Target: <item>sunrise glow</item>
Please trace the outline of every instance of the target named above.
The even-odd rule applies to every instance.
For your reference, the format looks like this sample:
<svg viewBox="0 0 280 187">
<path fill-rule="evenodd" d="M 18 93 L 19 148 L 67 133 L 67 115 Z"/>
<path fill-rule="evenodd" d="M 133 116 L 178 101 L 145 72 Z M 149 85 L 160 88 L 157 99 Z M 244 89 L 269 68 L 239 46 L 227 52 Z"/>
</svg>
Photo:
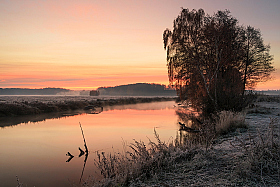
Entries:
<svg viewBox="0 0 280 187">
<path fill-rule="evenodd" d="M 245 1 L 225 1 L 221 0 L 213 1 L 202 0 L 194 1 L 173 1 L 169 0 L 141 1 L 122 0 L 110 1 L 92 1 L 88 0 L 82 1 L 68 0 L 50 1 L 16 0 L 1 0 L 0 13 L 0 88 L 33 88 L 56 87 L 78 90 L 88 89 L 95 89 L 102 86 L 112 86 L 142 82 L 151 83 L 168 84 L 166 61 L 166 53 L 163 48 L 162 33 L 167 28 L 172 28 L 172 23 L 179 13 L 182 7 L 192 9 L 204 8 L 205 12 L 212 14 L 218 10 L 230 9 L 232 15 L 238 19 L 241 24 L 253 26 L 260 29 L 263 35 L 264 43 L 271 45 L 271 53 L 274 57 L 274 65 L 277 70 L 272 81 L 258 85 L 255 89 L 280 89 L 280 34 L 279 11 L 280 5 L 279 1 L 255 1 L 251 0 Z"/>
</svg>

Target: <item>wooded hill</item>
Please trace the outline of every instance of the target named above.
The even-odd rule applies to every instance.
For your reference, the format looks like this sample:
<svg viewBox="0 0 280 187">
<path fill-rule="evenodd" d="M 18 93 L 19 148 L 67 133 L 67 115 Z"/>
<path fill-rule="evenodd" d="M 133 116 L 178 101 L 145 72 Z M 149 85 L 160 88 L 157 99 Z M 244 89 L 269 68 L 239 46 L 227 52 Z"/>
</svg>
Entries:
<svg viewBox="0 0 280 187">
<path fill-rule="evenodd" d="M 104 95 L 123 96 L 176 96 L 176 92 L 174 89 L 168 88 L 164 85 L 159 84 L 139 83 L 135 83 L 137 84 L 119 85 L 121 86 L 109 87 L 100 87 L 97 89 L 100 93 L 100 95 Z"/>
<path fill-rule="evenodd" d="M 176 92 L 174 89 L 166 87 L 165 85 L 157 84 L 139 83 L 135 83 L 137 84 L 119 85 L 121 86 L 109 87 L 100 87 L 96 90 L 99 91 L 101 96 L 103 95 L 116 96 L 176 96 Z M 80 95 L 89 96 L 89 90 L 77 91 L 61 88 L 47 88 L 37 89 L 17 88 L 0 88 L 0 95 L 61 95 L 62 93 L 66 95 L 76 93 L 73 95 Z"/>
</svg>

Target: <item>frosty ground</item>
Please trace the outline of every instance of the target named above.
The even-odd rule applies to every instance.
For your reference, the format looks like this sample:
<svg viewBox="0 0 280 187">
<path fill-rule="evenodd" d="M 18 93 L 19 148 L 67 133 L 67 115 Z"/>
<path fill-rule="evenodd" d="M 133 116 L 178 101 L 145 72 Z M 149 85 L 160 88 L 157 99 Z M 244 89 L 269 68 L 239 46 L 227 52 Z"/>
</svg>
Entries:
<svg viewBox="0 0 280 187">
<path fill-rule="evenodd" d="M 279 162 L 280 150 L 278 146 L 272 153 L 274 157 L 264 157 L 265 153 L 270 152 L 256 153 L 255 151 L 261 152 L 265 149 L 270 149 L 264 145 L 269 144 L 273 141 L 279 146 L 280 125 L 279 121 L 280 117 L 280 109 L 279 96 L 274 99 L 259 99 L 252 105 L 246 109 L 247 114 L 246 115 L 245 121 L 248 125 L 248 129 L 238 129 L 234 132 L 230 133 L 219 138 L 215 141 L 210 149 L 206 151 L 200 148 L 196 150 L 196 154 L 189 160 L 183 160 L 176 163 L 167 170 L 157 173 L 150 179 L 144 182 L 142 181 L 135 182 L 129 186 L 133 186 L 191 186 L 280 186 L 280 167 Z M 274 168 L 271 168 L 269 161 L 273 163 Z M 260 160 L 264 158 L 270 158 L 267 160 Z M 253 163 L 258 159 L 259 159 L 258 163 Z M 263 167 L 258 170 L 258 166 Z M 276 160 L 274 160 L 276 155 Z"/>
<path fill-rule="evenodd" d="M 280 96 L 259 96 L 256 101 L 245 109 L 243 117 L 243 123 L 247 124 L 247 128 L 239 128 L 217 136 L 217 130 L 214 131 L 215 136 L 207 138 L 208 145 L 202 144 L 182 147 L 182 144 L 166 144 L 162 142 L 155 131 L 156 143 L 150 141 L 149 148 L 142 142 L 136 141 L 131 145 L 132 151 L 121 155 L 118 154 L 105 156 L 105 154 L 99 155 L 100 159 L 96 162 L 105 178 L 101 181 L 96 181 L 93 177 L 82 183 L 86 186 L 149 186 L 153 187 L 166 186 L 164 187 L 173 186 L 280 186 Z M 220 117 L 215 126 L 217 127 L 222 118 Z M 231 118 L 231 122 L 237 122 L 235 118 Z M 235 114 L 230 112 L 224 114 Z M 206 136 L 212 133 L 205 133 Z M 210 122 L 209 127 L 213 127 Z M 222 124 L 226 124 L 225 120 Z M 208 128 L 206 132 L 210 132 Z"/>
</svg>

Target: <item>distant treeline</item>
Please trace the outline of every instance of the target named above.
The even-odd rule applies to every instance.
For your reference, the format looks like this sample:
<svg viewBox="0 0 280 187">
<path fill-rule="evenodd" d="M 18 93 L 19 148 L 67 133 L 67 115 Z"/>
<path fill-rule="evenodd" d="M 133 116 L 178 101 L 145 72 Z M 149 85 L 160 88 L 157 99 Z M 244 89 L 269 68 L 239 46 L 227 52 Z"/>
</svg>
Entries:
<svg viewBox="0 0 280 187">
<path fill-rule="evenodd" d="M 280 90 L 264 90 L 260 91 L 256 91 L 257 93 L 265 95 L 280 95 Z"/>
<path fill-rule="evenodd" d="M 18 88 L 0 88 L 0 95 L 55 95 L 62 92 L 68 92 L 71 90 L 60 88 L 48 88 L 36 89 Z"/>
<path fill-rule="evenodd" d="M 104 95 L 123 96 L 176 96 L 176 92 L 174 89 L 167 87 L 164 85 L 159 84 L 139 83 L 135 83 L 137 84 L 119 85 L 121 86 L 109 87 L 100 87 L 96 90 L 100 92 L 100 95 Z"/>
<path fill-rule="evenodd" d="M 99 87 L 96 91 L 100 93 L 101 97 L 102 95 L 115 96 L 176 96 L 176 91 L 173 89 L 164 85 L 159 84 L 139 83 L 135 83 L 137 84 L 119 85 L 121 86 L 109 87 Z M 89 96 L 90 94 L 90 90 L 76 91 L 71 90 L 62 88 L 44 88 L 40 89 L 14 88 L 0 88 L 0 95 L 60 95 L 64 94 L 65 95 L 85 95 Z"/>
</svg>

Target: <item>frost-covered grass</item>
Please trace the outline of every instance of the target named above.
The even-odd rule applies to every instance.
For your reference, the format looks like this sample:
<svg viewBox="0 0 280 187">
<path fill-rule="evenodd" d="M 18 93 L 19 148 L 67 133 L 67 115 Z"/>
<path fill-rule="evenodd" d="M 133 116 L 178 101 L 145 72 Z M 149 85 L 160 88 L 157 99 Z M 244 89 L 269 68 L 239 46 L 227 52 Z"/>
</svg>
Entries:
<svg viewBox="0 0 280 187">
<path fill-rule="evenodd" d="M 196 138 L 200 146 L 195 146 L 193 139 L 185 139 L 183 144 L 177 139 L 169 144 L 161 141 L 158 134 L 155 132 L 156 142 L 149 140 L 148 145 L 141 141 L 134 140 L 134 143 L 130 144 L 127 150 L 122 153 L 117 153 L 107 154 L 103 152 L 98 153 L 98 159 L 94 161 L 104 178 L 100 181 L 93 178 L 90 178 L 81 185 L 84 186 L 192 186 L 280 186 L 280 127 L 278 122 L 274 119 L 270 122 L 268 131 L 261 131 L 257 134 L 243 133 L 250 138 L 242 139 L 233 134 L 229 137 L 224 138 L 220 136 L 241 127 L 246 129 L 245 118 L 245 114 L 226 111 L 222 111 L 217 117 L 215 122 L 206 122 L 198 128 L 201 133 L 191 136 Z M 225 146 L 216 145 L 212 147 L 208 144 L 214 144 L 214 139 L 221 138 Z M 233 147 L 232 141 L 236 139 L 239 140 L 239 146 Z M 215 124 L 215 132 L 211 128 Z M 210 149 L 205 149 L 205 142 L 206 147 Z"/>
<path fill-rule="evenodd" d="M 272 96 L 268 95 L 259 95 L 257 99 L 257 102 L 275 102 L 280 103 L 280 96 L 278 95 L 279 96 L 275 95 Z"/>
<path fill-rule="evenodd" d="M 162 101 L 175 100 L 171 97 L 101 97 L 79 96 L 0 96 L 0 117 L 11 116 L 34 114 L 38 114 L 54 112 L 61 112 L 71 110 L 84 109 L 85 107 L 90 105 L 95 106 L 104 106 L 121 105 L 128 104 L 143 103 L 157 101 Z"/>
<path fill-rule="evenodd" d="M 136 99 L 134 98 L 141 99 L 145 99 L 147 98 L 152 99 L 154 98 L 155 100 L 159 98 L 167 98 L 171 99 L 175 97 L 167 97 L 169 96 L 164 97 L 150 96 L 152 97 L 144 96 L 136 96 L 138 97 L 132 96 L 65 96 L 59 95 L 41 96 L 37 95 L 31 96 L 26 96 L 22 95 L 16 96 L 11 96 L 5 95 L 7 96 L 0 95 L 0 103 L 5 103 L 24 102 L 38 102 L 47 103 L 52 102 L 57 103 L 55 102 L 74 101 L 95 101 L 99 100 L 103 101 L 108 100 L 129 99 Z"/>
<path fill-rule="evenodd" d="M 219 135 L 227 134 L 228 133 L 234 131 L 238 128 L 246 128 L 248 127 L 246 123 L 245 122 L 245 113 L 239 112 L 226 111 L 222 111 L 217 115 L 216 124 L 216 134 Z"/>
<path fill-rule="evenodd" d="M 134 140 L 134 143 L 132 143 L 128 146 L 129 150 L 122 153 L 105 154 L 104 152 L 98 153 L 97 152 L 98 158 L 95 162 L 95 164 L 99 169 L 104 179 L 99 181 L 92 179 L 92 178 L 84 182 L 83 186 L 129 186 L 140 181 L 145 181 L 154 177 L 160 172 L 172 172 L 171 168 L 173 168 L 174 164 L 182 161 L 191 160 L 197 153 L 197 148 L 193 147 L 189 147 L 180 145 L 176 141 L 169 143 L 170 144 L 161 141 L 159 136 L 155 130 L 154 133 L 156 141 L 155 143 L 149 139 L 148 145 L 141 141 Z"/>
<path fill-rule="evenodd" d="M 239 171 L 241 176 L 245 178 L 245 177 L 259 182 L 264 186 L 280 186 L 280 127 L 277 118 L 272 118 L 267 130 L 265 133 L 258 131 L 257 137 L 253 138 L 249 135 L 249 143 L 247 143 L 243 140 L 239 139 L 240 144 L 238 145 L 245 151 L 246 155 L 244 161 L 240 165 Z"/>
<path fill-rule="evenodd" d="M 221 111 L 214 122 L 210 122 L 204 121 L 204 124 L 199 127 L 200 133 L 190 136 L 190 138 L 196 137 L 195 141 L 186 138 L 183 142 L 179 141 L 180 137 L 170 144 L 162 143 L 155 132 L 156 139 L 155 143 L 151 141 L 146 145 L 140 141 L 136 141 L 130 145 L 130 151 L 123 153 L 107 154 L 103 153 L 99 154 L 99 158 L 96 162 L 96 164 L 105 178 L 101 181 L 97 181 L 92 178 L 83 184 L 86 186 L 192 186 L 280 186 L 280 151 L 280 142 L 279 124 L 275 119 L 270 122 L 268 131 L 261 131 L 257 134 L 250 135 L 252 128 L 249 124 L 245 123 L 245 113 L 238 113 L 226 111 Z M 243 133 L 238 132 L 230 134 L 237 128 L 249 128 Z M 216 124 L 216 131 L 209 131 L 210 126 Z M 231 133 L 227 136 L 220 136 L 227 133 Z M 195 146 L 193 142 L 197 142 L 200 144 Z M 239 142 L 237 145 L 232 142 Z M 263 124 L 264 128 L 267 125 Z"/>
<path fill-rule="evenodd" d="M 227 132 L 231 132 L 232 130 L 240 127 L 244 127 L 244 120 L 245 118 L 243 114 L 223 111 L 219 114 L 219 118 L 217 119 L 219 131 L 215 132 L 213 127 L 214 123 L 207 121 L 199 127 L 200 133 L 180 133 L 173 142 L 169 143 L 162 142 L 156 131 L 154 131 L 155 139 L 155 143 L 149 139 L 149 143 L 147 145 L 142 141 L 133 140 L 135 141 L 128 146 L 129 150 L 122 153 L 105 154 L 105 152 L 97 153 L 98 159 L 94 161 L 104 179 L 100 181 L 91 178 L 87 181 L 85 181 L 84 186 L 135 186 L 149 182 L 160 184 L 158 177 L 160 175 L 166 176 L 174 173 L 174 175 L 180 175 L 181 170 L 189 171 L 185 175 L 189 175 L 190 178 L 194 177 L 193 173 L 197 169 L 201 169 L 196 167 L 203 167 L 202 172 L 206 172 L 207 167 L 214 167 L 207 170 L 212 170 L 218 173 L 215 169 L 219 168 L 222 169 L 225 163 L 219 160 L 219 152 L 214 152 L 210 149 L 215 139 L 220 135 Z M 174 180 L 172 185 L 172 181 L 166 181 L 172 186 L 180 180 Z M 183 166 L 181 163 L 185 163 L 188 167 Z M 204 157 L 204 161 L 200 160 Z M 185 180 L 185 184 L 189 184 Z M 160 186 L 165 184 L 163 182 Z M 229 169 L 224 169 L 224 171 Z"/>
</svg>

